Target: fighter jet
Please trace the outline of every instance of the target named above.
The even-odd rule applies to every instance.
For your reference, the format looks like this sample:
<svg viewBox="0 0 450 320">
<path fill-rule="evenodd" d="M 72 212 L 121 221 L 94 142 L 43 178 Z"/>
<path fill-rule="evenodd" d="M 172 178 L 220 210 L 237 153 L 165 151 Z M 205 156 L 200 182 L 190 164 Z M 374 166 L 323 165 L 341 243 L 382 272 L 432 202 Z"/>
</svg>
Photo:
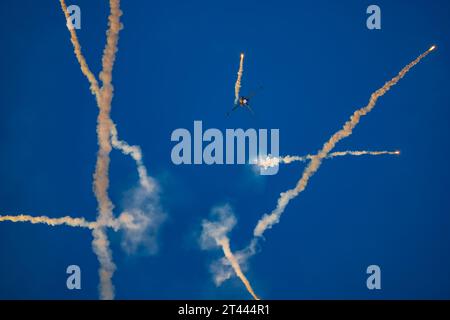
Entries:
<svg viewBox="0 0 450 320">
<path fill-rule="evenodd" d="M 234 106 L 227 114 L 228 115 L 229 115 L 238 108 L 240 107 L 247 108 L 253 115 L 254 113 L 254 112 L 250 106 L 249 103 L 249 98 L 247 97 L 241 96 L 238 101 Z"/>
<path fill-rule="evenodd" d="M 245 96 L 240 96 L 237 102 L 238 103 L 235 103 L 232 109 L 228 112 L 227 111 L 227 116 L 240 107 L 247 108 L 253 115 L 255 114 L 249 103 L 250 99 L 251 98 L 255 95 L 256 91 L 255 91 L 250 94 L 251 95 Z M 258 89 L 258 90 L 262 88 L 261 85 Z"/>
</svg>

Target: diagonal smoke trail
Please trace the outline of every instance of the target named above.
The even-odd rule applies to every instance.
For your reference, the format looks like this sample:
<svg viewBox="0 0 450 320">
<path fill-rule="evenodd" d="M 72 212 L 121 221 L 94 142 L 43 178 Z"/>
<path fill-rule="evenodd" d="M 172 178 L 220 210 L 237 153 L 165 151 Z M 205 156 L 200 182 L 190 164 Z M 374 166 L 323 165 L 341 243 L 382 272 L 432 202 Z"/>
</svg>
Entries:
<svg viewBox="0 0 450 320">
<path fill-rule="evenodd" d="M 241 81 L 243 73 L 243 67 L 244 57 L 244 53 L 241 53 L 240 58 L 240 64 L 239 69 L 237 74 L 238 76 L 235 85 L 235 99 L 234 103 L 235 105 L 238 104 L 239 98 L 239 94 L 241 86 Z"/>
<path fill-rule="evenodd" d="M 247 290 L 252 296 L 255 300 L 260 300 L 258 296 L 255 293 L 248 280 L 244 274 L 243 273 L 237 260 L 231 251 L 230 246 L 230 240 L 226 237 L 223 238 L 218 240 L 218 244 L 221 246 L 225 256 L 227 258 L 236 274 L 241 280 L 245 286 Z"/>
<path fill-rule="evenodd" d="M 83 55 L 81 50 L 81 46 L 78 40 L 74 26 L 71 27 L 70 17 L 64 0 L 60 0 L 61 7 L 64 14 L 66 18 L 68 28 L 70 32 L 71 37 L 71 41 L 73 45 L 75 54 L 81 68 L 83 74 L 86 76 L 90 83 L 90 88 L 92 93 L 98 97 L 99 95 L 99 86 L 96 78 L 89 68 L 87 63 Z"/>
<path fill-rule="evenodd" d="M 309 154 L 304 156 L 289 156 L 279 157 L 267 156 L 264 158 L 260 158 L 256 163 L 256 165 L 265 169 L 277 166 L 282 163 L 285 164 L 289 164 L 296 161 L 303 162 L 313 159 L 314 155 Z M 328 154 L 325 158 L 327 159 L 344 156 L 350 155 L 354 156 L 371 155 L 375 156 L 382 155 L 399 155 L 401 151 L 368 151 L 362 150 L 364 151 L 343 151 L 335 152 Z"/>
<path fill-rule="evenodd" d="M 205 220 L 202 223 L 202 231 L 200 239 L 200 246 L 204 249 L 214 248 L 218 246 L 222 248 L 227 262 L 228 262 L 227 266 L 230 266 L 243 283 L 248 291 L 255 300 L 259 300 L 248 280 L 243 273 L 239 264 L 239 260 L 231 251 L 229 241 L 227 234 L 231 231 L 236 224 L 236 218 L 234 215 L 230 206 L 227 204 L 225 205 L 216 207 L 212 209 L 211 215 L 214 219 L 213 221 Z M 230 275 L 228 271 L 221 274 L 226 274 L 225 278 L 220 279 L 220 277 L 216 277 L 216 284 L 220 284 L 223 280 L 228 279 Z M 221 267 L 225 265 L 223 264 L 218 266 Z"/>
<path fill-rule="evenodd" d="M 119 219 L 120 226 L 124 231 L 124 238 L 121 244 L 127 252 L 134 252 L 142 243 L 149 253 L 156 251 L 155 240 L 159 225 L 165 220 L 165 214 L 161 208 L 159 196 L 159 186 L 156 180 L 149 176 L 146 168 L 143 163 L 143 158 L 141 148 L 135 145 L 131 146 L 125 141 L 119 140 L 117 129 L 114 123 L 111 126 L 111 143 L 114 148 L 119 150 L 123 155 L 128 155 L 135 161 L 139 178 L 139 186 L 133 189 L 126 202 L 124 211 L 120 214 Z"/>
<path fill-rule="evenodd" d="M 111 279 L 116 268 L 112 260 L 112 254 L 110 249 L 105 227 L 114 223 L 114 219 L 112 213 L 113 205 L 108 196 L 109 178 L 109 154 L 111 150 L 110 137 L 110 132 L 112 124 L 110 117 L 111 103 L 113 95 L 112 74 L 118 42 L 118 35 L 121 28 L 120 17 L 122 13 L 120 9 L 120 0 L 110 0 L 110 14 L 108 18 L 108 26 L 106 42 L 102 59 L 102 71 L 99 78 L 102 82 L 102 87 L 100 90 L 96 79 L 88 67 L 86 61 L 81 52 L 81 48 L 73 28 L 69 28 L 75 53 L 83 73 L 88 79 L 91 84 L 91 90 L 96 96 L 99 109 L 99 114 L 97 120 L 97 132 L 99 148 L 94 176 L 94 191 L 98 204 L 99 213 L 97 218 L 98 228 L 93 230 L 93 249 L 97 256 L 100 264 L 99 277 L 100 275 L 100 294 L 102 299 L 114 299 L 114 289 Z M 65 2 L 61 0 L 61 5 L 67 20 L 68 14 Z"/>
<path fill-rule="evenodd" d="M 278 200 L 276 208 L 269 214 L 265 214 L 258 222 L 254 230 L 254 237 L 261 237 L 267 229 L 278 223 L 281 216 L 289 202 L 303 191 L 306 187 L 310 179 L 320 167 L 324 158 L 326 158 L 339 141 L 351 135 L 354 129 L 359 122 L 361 118 L 370 112 L 375 107 L 377 100 L 381 97 L 404 77 L 408 72 L 412 68 L 417 64 L 431 52 L 436 48 L 433 46 L 423 53 L 405 67 L 393 78 L 372 94 L 368 104 L 360 109 L 356 110 L 350 118 L 339 131 L 336 132 L 323 146 L 316 155 L 312 157 L 310 162 L 304 171 L 301 178 L 298 182 L 295 188 L 289 190 L 281 194 Z"/>
<path fill-rule="evenodd" d="M 52 218 L 45 216 L 33 216 L 20 214 L 20 215 L 11 216 L 11 215 L 0 216 L 0 222 L 4 222 L 7 221 L 16 223 L 19 222 L 28 222 L 34 224 L 45 224 L 50 226 L 54 226 L 65 225 L 72 227 L 78 227 L 83 228 L 94 229 L 98 226 L 96 222 L 91 222 L 87 221 L 83 218 L 75 218 L 67 216 L 62 217 L 58 218 Z"/>
</svg>

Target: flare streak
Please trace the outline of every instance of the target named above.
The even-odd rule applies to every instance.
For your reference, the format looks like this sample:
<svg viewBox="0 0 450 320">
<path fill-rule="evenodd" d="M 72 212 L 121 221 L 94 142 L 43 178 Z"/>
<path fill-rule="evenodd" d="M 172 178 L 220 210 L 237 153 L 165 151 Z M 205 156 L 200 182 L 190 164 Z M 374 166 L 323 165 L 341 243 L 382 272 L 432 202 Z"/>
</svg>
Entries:
<svg viewBox="0 0 450 320">
<path fill-rule="evenodd" d="M 280 218 L 289 202 L 305 190 L 310 179 L 317 171 L 320 167 L 323 159 L 327 157 L 339 141 L 351 135 L 354 129 L 360 121 L 361 117 L 365 116 L 375 107 L 377 100 L 381 97 L 403 78 L 409 71 L 433 50 L 430 49 L 420 55 L 414 60 L 406 66 L 393 78 L 372 94 L 367 105 L 355 111 L 350 118 L 339 131 L 332 135 L 330 139 L 326 142 L 316 155 L 312 156 L 310 162 L 303 172 L 302 176 L 294 188 L 280 194 L 276 208 L 269 214 L 265 214 L 258 222 L 254 230 L 254 237 L 261 237 L 267 229 L 278 223 Z"/>
<path fill-rule="evenodd" d="M 11 215 L 0 216 L 0 222 L 4 222 L 7 221 L 16 223 L 17 222 L 28 222 L 34 224 L 45 224 L 51 226 L 66 225 L 72 227 L 78 227 L 83 228 L 94 229 L 98 226 L 96 222 L 91 222 L 87 221 L 83 218 L 75 218 L 67 216 L 62 217 L 58 218 L 52 218 L 45 216 L 33 216 L 20 214 L 20 215 L 11 216 Z"/>
<path fill-rule="evenodd" d="M 305 162 L 312 159 L 314 155 L 309 154 L 304 156 L 291 156 L 277 157 L 269 156 L 257 160 L 256 165 L 261 167 L 265 169 L 276 166 L 282 163 L 285 164 L 289 164 L 296 161 Z M 398 151 L 366 151 L 342 151 L 334 152 L 329 154 L 324 158 L 329 159 L 336 157 L 338 157 L 350 155 L 354 156 L 371 155 L 375 156 L 382 155 L 398 155 L 401 153 Z"/>
</svg>

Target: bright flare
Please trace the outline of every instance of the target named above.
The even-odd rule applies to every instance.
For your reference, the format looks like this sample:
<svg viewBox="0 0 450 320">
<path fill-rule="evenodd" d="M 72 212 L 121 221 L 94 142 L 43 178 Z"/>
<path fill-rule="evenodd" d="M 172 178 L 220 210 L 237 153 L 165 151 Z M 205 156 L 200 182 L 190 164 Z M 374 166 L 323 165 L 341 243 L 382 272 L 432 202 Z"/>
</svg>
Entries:
<svg viewBox="0 0 450 320">
<path fill-rule="evenodd" d="M 361 118 L 371 112 L 379 99 L 395 85 L 416 65 L 431 52 L 430 48 L 402 69 L 399 73 L 371 95 L 367 105 L 355 111 L 347 122 L 343 126 L 343 127 L 331 136 L 324 144 L 317 154 L 312 158 L 295 187 L 280 194 L 276 207 L 270 214 L 264 214 L 257 224 L 254 230 L 254 237 L 262 237 L 265 231 L 278 223 L 286 207 L 292 199 L 296 198 L 301 193 L 305 190 L 311 177 L 317 172 L 321 165 L 323 160 L 330 154 L 338 142 L 352 134 L 354 129 L 359 123 Z"/>
<path fill-rule="evenodd" d="M 265 169 L 276 166 L 280 164 L 289 164 L 295 161 L 304 162 L 311 160 L 317 156 L 309 154 L 304 156 L 294 156 L 276 157 L 268 156 L 264 158 L 260 158 L 256 163 L 256 165 Z M 331 153 L 324 158 L 328 159 L 350 155 L 354 156 L 371 155 L 375 156 L 382 155 L 399 155 L 401 151 L 368 151 L 362 150 L 364 151 L 340 151 Z"/>
</svg>

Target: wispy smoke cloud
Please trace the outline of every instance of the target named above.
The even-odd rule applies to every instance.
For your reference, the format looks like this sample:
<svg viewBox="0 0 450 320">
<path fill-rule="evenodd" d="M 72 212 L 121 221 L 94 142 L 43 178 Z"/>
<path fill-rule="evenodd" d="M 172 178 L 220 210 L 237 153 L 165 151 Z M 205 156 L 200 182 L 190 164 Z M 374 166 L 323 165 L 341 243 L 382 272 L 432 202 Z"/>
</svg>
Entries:
<svg viewBox="0 0 450 320">
<path fill-rule="evenodd" d="M 267 229 L 278 223 L 281 216 L 289 202 L 303 191 L 306 187 L 310 179 L 320 167 L 324 158 L 326 158 L 339 141 L 351 135 L 354 129 L 360 121 L 361 117 L 365 116 L 375 107 L 377 100 L 381 97 L 403 78 L 408 72 L 412 68 L 432 51 L 431 47 L 430 49 L 423 53 L 413 61 L 406 66 L 393 78 L 372 94 L 368 104 L 360 109 L 356 110 L 350 118 L 339 131 L 332 135 L 330 139 L 326 142 L 316 155 L 311 157 L 311 161 L 305 169 L 301 178 L 297 183 L 296 187 L 280 194 L 276 208 L 269 214 L 265 214 L 258 222 L 254 230 L 254 237 L 261 237 Z"/>
<path fill-rule="evenodd" d="M 204 220 L 202 224 L 202 232 L 200 240 L 200 244 L 203 249 L 208 249 L 218 247 L 222 248 L 224 255 L 232 269 L 245 286 L 247 290 L 255 300 L 259 300 L 248 280 L 244 274 L 240 266 L 239 259 L 242 263 L 242 256 L 236 257 L 232 252 L 230 246 L 230 241 L 228 237 L 228 234 L 236 224 L 236 219 L 229 204 L 222 206 L 213 208 L 211 215 L 214 221 Z M 219 284 L 225 280 L 230 276 L 229 273 L 221 268 L 215 270 L 213 265 L 212 272 L 216 271 L 215 280 L 216 284 Z M 229 264 L 223 264 L 225 267 Z"/>
<path fill-rule="evenodd" d="M 0 222 L 4 222 L 8 221 L 17 223 L 18 222 L 28 222 L 34 224 L 45 224 L 51 226 L 68 225 L 66 226 L 93 229 L 97 227 L 97 222 L 91 222 L 87 221 L 83 218 L 74 218 L 67 216 L 62 217 L 58 218 L 52 218 L 45 216 L 34 216 L 26 215 L 20 214 L 22 215 L 17 215 L 13 216 L 9 215 L 0 216 Z"/>
<path fill-rule="evenodd" d="M 156 180 L 147 175 L 147 170 L 143 163 L 143 158 L 140 146 L 130 146 L 126 141 L 119 140 L 116 126 L 112 123 L 111 130 L 111 143 L 114 148 L 122 152 L 124 155 L 128 155 L 135 161 L 139 177 L 139 186 L 130 191 L 127 195 L 124 205 L 125 208 L 119 218 L 120 224 L 125 236 L 122 243 L 123 248 L 130 253 L 135 252 L 141 244 L 151 253 L 156 251 L 156 235 L 160 224 L 164 221 L 165 215 L 161 208 L 159 196 L 159 187 Z"/>
<path fill-rule="evenodd" d="M 124 237 L 122 241 L 123 248 L 129 253 L 134 253 L 142 246 L 147 253 L 155 253 L 157 249 L 157 240 L 156 242 L 157 233 L 161 224 L 165 219 L 165 215 L 159 203 L 159 197 L 157 193 L 151 192 L 140 186 L 131 190 L 125 201 L 124 210 L 119 217 L 121 229 L 124 233 Z"/>
</svg>

